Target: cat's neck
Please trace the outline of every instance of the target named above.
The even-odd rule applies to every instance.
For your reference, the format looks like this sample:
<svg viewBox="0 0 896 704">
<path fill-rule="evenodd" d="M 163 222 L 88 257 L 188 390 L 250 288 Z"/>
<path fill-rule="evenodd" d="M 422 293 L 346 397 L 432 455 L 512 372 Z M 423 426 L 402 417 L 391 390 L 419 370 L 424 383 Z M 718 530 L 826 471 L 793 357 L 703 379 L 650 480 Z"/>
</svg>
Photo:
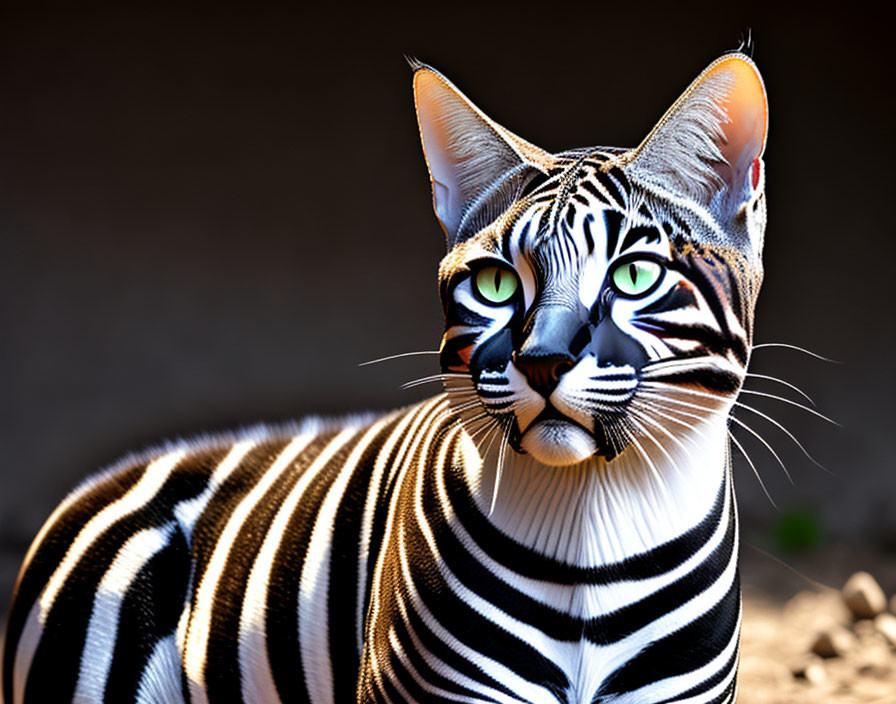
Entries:
<svg viewBox="0 0 896 704">
<path fill-rule="evenodd" d="M 498 453 L 494 447 L 478 461 L 464 461 L 466 481 L 480 509 L 500 531 L 537 552 L 569 564 L 585 567 L 611 564 L 648 551 L 689 531 L 711 512 L 728 477 L 727 425 L 724 418 L 713 418 L 661 449 L 642 439 L 611 462 L 596 458 L 571 467 L 545 466 L 508 448 L 496 492 Z M 467 451 L 476 453 L 471 442 Z"/>
</svg>

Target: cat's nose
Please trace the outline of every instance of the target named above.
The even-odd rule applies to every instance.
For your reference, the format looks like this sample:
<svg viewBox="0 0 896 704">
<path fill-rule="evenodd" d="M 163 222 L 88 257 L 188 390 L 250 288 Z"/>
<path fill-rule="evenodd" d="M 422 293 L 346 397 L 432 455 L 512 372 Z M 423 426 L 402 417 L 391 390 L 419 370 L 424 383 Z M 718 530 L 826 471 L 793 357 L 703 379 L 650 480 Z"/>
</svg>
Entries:
<svg viewBox="0 0 896 704">
<path fill-rule="evenodd" d="M 558 354 L 538 355 L 517 353 L 514 360 L 514 364 L 526 377 L 530 386 L 536 391 L 547 398 L 551 395 L 559 382 L 561 376 L 574 367 L 574 360 L 570 354 Z"/>
<path fill-rule="evenodd" d="M 573 311 L 563 306 L 555 305 L 545 305 L 538 308 L 526 327 L 524 340 L 513 360 L 515 365 L 526 377 L 531 387 L 545 397 L 549 397 L 559 382 L 561 376 L 572 368 L 577 360 L 572 348 L 583 324 L 578 315 Z"/>
</svg>

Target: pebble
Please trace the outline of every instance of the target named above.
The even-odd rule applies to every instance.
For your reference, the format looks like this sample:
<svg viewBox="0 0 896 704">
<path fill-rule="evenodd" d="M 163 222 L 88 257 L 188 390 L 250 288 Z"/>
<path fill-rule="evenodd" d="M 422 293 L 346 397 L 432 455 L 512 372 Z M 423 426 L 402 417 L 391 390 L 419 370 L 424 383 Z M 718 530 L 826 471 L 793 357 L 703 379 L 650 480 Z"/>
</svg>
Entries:
<svg viewBox="0 0 896 704">
<path fill-rule="evenodd" d="M 887 602 L 885 594 L 873 576 L 866 572 L 856 572 L 847 581 L 841 591 L 843 600 L 855 619 L 870 619 L 885 611 L 887 607 Z"/>
<path fill-rule="evenodd" d="M 875 641 L 878 637 L 878 633 L 872 620 L 864 619 L 852 624 L 851 630 L 859 642 L 867 643 Z"/>
<path fill-rule="evenodd" d="M 810 649 L 812 653 L 824 658 L 842 657 L 855 645 L 855 639 L 852 633 L 848 630 L 839 626 L 835 626 L 819 633 L 816 637 Z"/>
<path fill-rule="evenodd" d="M 881 634 L 890 646 L 896 648 L 896 616 L 889 613 L 883 613 L 876 616 L 874 620 L 874 627 L 877 633 Z"/>
<path fill-rule="evenodd" d="M 809 684 L 818 685 L 823 683 L 826 679 L 826 673 L 823 663 L 816 657 L 810 657 L 796 664 L 791 670 L 794 678 L 807 681 Z"/>
<path fill-rule="evenodd" d="M 893 668 L 887 664 L 867 664 L 861 666 L 857 669 L 857 673 L 861 676 L 886 681 L 890 680 L 893 674 Z"/>
</svg>

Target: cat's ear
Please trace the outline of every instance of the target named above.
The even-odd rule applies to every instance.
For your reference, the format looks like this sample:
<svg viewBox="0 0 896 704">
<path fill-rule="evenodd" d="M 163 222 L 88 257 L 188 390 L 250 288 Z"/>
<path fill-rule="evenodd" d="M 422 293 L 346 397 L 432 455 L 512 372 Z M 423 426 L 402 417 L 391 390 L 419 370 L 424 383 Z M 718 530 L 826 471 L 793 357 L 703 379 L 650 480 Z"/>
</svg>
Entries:
<svg viewBox="0 0 896 704">
<path fill-rule="evenodd" d="M 748 198 L 759 187 L 762 168 L 761 158 L 766 142 L 768 119 L 767 97 L 761 76 L 752 61 L 743 54 L 733 53 L 720 58 L 704 70 L 667 112 L 640 146 L 623 156 L 626 172 L 636 180 L 674 189 L 707 204 L 718 196 L 733 205 Z"/>
<path fill-rule="evenodd" d="M 456 241 L 464 214 L 475 200 L 507 173 L 528 166 L 544 172 L 554 160 L 550 154 L 520 138 L 491 120 L 442 75 L 425 64 L 413 62 L 413 82 L 416 110 L 423 148 L 432 183 L 434 210 L 452 246 Z"/>
</svg>

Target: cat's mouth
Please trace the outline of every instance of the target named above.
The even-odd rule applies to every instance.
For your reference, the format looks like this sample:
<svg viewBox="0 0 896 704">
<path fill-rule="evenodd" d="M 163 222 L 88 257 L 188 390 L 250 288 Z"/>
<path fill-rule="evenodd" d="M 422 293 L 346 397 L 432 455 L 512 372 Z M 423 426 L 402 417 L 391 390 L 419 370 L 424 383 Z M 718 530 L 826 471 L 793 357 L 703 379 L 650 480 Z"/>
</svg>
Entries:
<svg viewBox="0 0 896 704">
<path fill-rule="evenodd" d="M 613 460 L 618 451 L 609 440 L 602 424 L 596 422 L 594 431 L 587 429 L 577 422 L 559 411 L 549 402 L 540 414 L 522 431 L 517 430 L 510 442 L 517 451 L 524 452 L 540 462 L 550 466 L 567 466 L 581 462 L 593 456 L 598 456 Z"/>
</svg>

